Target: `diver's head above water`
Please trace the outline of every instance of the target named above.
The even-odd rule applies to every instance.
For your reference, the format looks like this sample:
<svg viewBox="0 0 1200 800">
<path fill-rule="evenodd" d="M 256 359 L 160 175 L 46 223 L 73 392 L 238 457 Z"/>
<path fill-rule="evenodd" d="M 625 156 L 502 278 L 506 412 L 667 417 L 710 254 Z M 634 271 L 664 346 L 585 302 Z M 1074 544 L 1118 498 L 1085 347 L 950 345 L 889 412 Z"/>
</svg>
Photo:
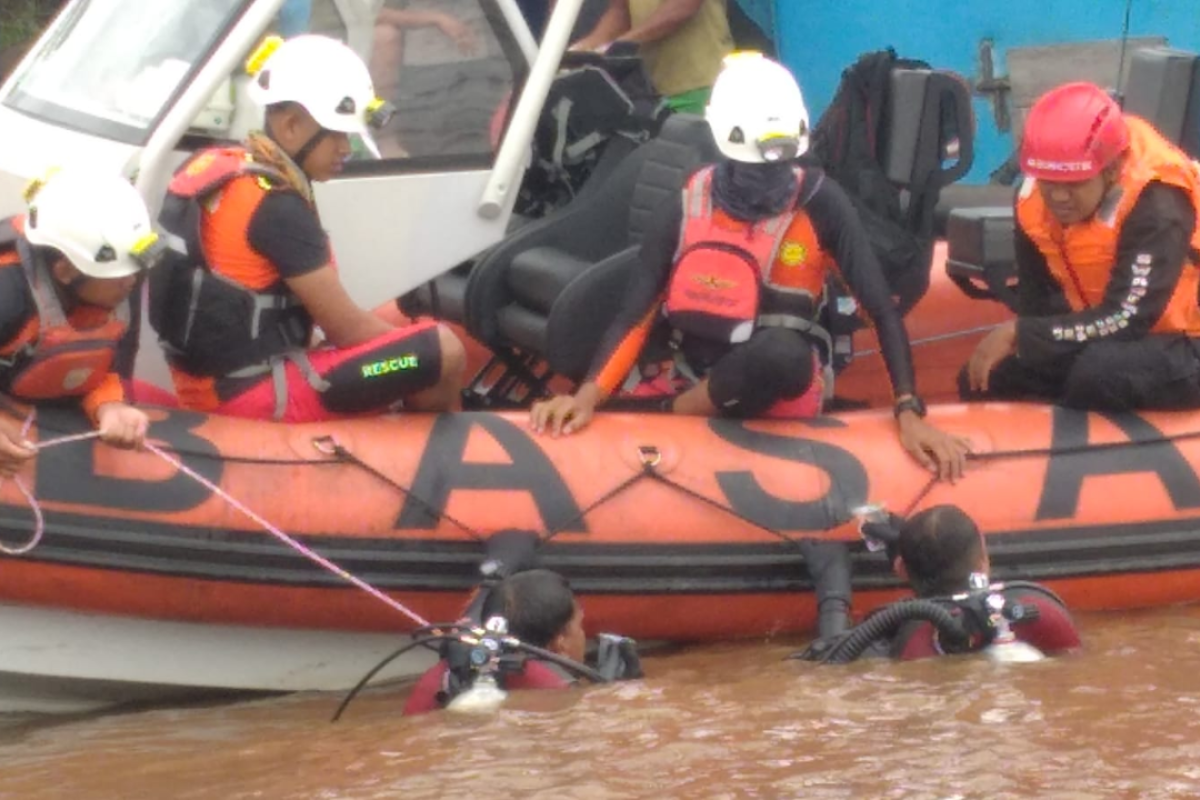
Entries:
<svg viewBox="0 0 1200 800">
<path fill-rule="evenodd" d="M 968 591 L 970 578 L 973 573 L 988 573 L 990 565 L 984 541 L 977 525 L 964 511 L 953 505 L 939 505 L 924 510 L 908 519 L 901 528 L 897 545 L 898 557 L 895 563 L 896 570 L 908 579 L 918 597 L 946 596 Z"/>
</svg>

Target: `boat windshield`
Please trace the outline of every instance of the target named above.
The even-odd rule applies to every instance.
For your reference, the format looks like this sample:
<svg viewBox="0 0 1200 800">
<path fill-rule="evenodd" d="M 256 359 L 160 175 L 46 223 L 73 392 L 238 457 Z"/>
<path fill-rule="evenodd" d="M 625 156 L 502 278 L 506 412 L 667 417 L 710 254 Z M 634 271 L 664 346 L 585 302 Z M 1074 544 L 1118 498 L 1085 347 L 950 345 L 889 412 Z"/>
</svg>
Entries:
<svg viewBox="0 0 1200 800">
<path fill-rule="evenodd" d="M 147 141 L 156 123 L 178 93 L 232 26 L 250 0 L 205 0 L 201 2 L 164 2 L 160 0 L 85 0 L 72 6 L 53 37 L 45 41 L 35 59 L 3 100 L 7 106 L 44 121 L 139 146 Z"/>
</svg>

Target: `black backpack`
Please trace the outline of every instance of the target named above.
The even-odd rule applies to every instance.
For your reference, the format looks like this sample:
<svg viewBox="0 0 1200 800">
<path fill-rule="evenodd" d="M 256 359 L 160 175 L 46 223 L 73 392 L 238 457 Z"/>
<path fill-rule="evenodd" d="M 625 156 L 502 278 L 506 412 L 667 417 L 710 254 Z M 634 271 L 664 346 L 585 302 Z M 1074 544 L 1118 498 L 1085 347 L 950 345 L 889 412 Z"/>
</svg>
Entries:
<svg viewBox="0 0 1200 800">
<path fill-rule="evenodd" d="M 590 179 L 600 183 L 624 157 L 657 134 L 669 111 L 655 92 L 636 53 L 617 47 L 617 51 L 603 55 L 570 52 L 564 56 L 564 70 L 552 83 L 532 141 L 533 160 L 523 179 L 514 210 L 522 218 L 539 218 L 570 202 Z"/>
<path fill-rule="evenodd" d="M 841 82 L 833 100 L 813 129 L 809 156 L 842 186 L 859 212 L 870 241 L 902 313 L 907 312 L 920 298 L 928 287 L 931 251 L 933 243 L 932 208 L 937 199 L 937 191 L 920 193 L 918 202 L 928 204 L 928 208 L 905 208 L 901 201 L 901 190 L 890 181 L 882 163 L 885 146 L 884 138 L 889 129 L 888 104 L 892 69 L 929 69 L 925 61 L 898 58 L 891 48 L 863 55 L 843 72 Z"/>
</svg>

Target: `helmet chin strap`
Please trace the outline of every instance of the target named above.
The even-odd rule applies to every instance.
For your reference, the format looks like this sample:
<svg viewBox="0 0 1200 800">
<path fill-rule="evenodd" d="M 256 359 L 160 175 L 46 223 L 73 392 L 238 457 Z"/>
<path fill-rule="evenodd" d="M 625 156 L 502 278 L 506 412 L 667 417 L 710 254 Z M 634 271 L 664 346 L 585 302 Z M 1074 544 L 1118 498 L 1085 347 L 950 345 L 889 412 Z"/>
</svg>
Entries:
<svg viewBox="0 0 1200 800">
<path fill-rule="evenodd" d="M 79 288 L 89 280 L 89 276 L 75 268 L 75 274 L 65 281 L 53 280 L 53 284 L 56 292 L 65 309 L 69 311 L 73 309 L 84 302 L 79 293 Z"/>
<path fill-rule="evenodd" d="M 302 169 L 306 159 L 311 153 L 331 132 L 324 128 L 320 128 L 292 157 L 293 161 Z"/>
<path fill-rule="evenodd" d="M 327 129 L 322 127 L 302 146 L 294 154 L 287 153 L 297 167 L 304 171 L 304 163 L 307 158 L 312 152 L 332 132 Z M 286 154 L 286 149 L 274 134 L 269 124 L 267 123 L 265 132 Z"/>
</svg>

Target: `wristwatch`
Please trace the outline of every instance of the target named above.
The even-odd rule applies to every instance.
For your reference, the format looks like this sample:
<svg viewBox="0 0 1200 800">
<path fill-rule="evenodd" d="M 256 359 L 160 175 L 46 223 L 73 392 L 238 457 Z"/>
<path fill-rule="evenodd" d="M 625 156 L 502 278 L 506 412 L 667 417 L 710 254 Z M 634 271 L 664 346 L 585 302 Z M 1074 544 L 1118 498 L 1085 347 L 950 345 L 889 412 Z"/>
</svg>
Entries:
<svg viewBox="0 0 1200 800">
<path fill-rule="evenodd" d="M 898 419 L 903 411 L 911 411 L 919 417 L 924 418 L 928 412 L 925 403 L 917 395 L 911 394 L 903 397 L 896 401 L 894 408 L 894 416 Z"/>
</svg>

